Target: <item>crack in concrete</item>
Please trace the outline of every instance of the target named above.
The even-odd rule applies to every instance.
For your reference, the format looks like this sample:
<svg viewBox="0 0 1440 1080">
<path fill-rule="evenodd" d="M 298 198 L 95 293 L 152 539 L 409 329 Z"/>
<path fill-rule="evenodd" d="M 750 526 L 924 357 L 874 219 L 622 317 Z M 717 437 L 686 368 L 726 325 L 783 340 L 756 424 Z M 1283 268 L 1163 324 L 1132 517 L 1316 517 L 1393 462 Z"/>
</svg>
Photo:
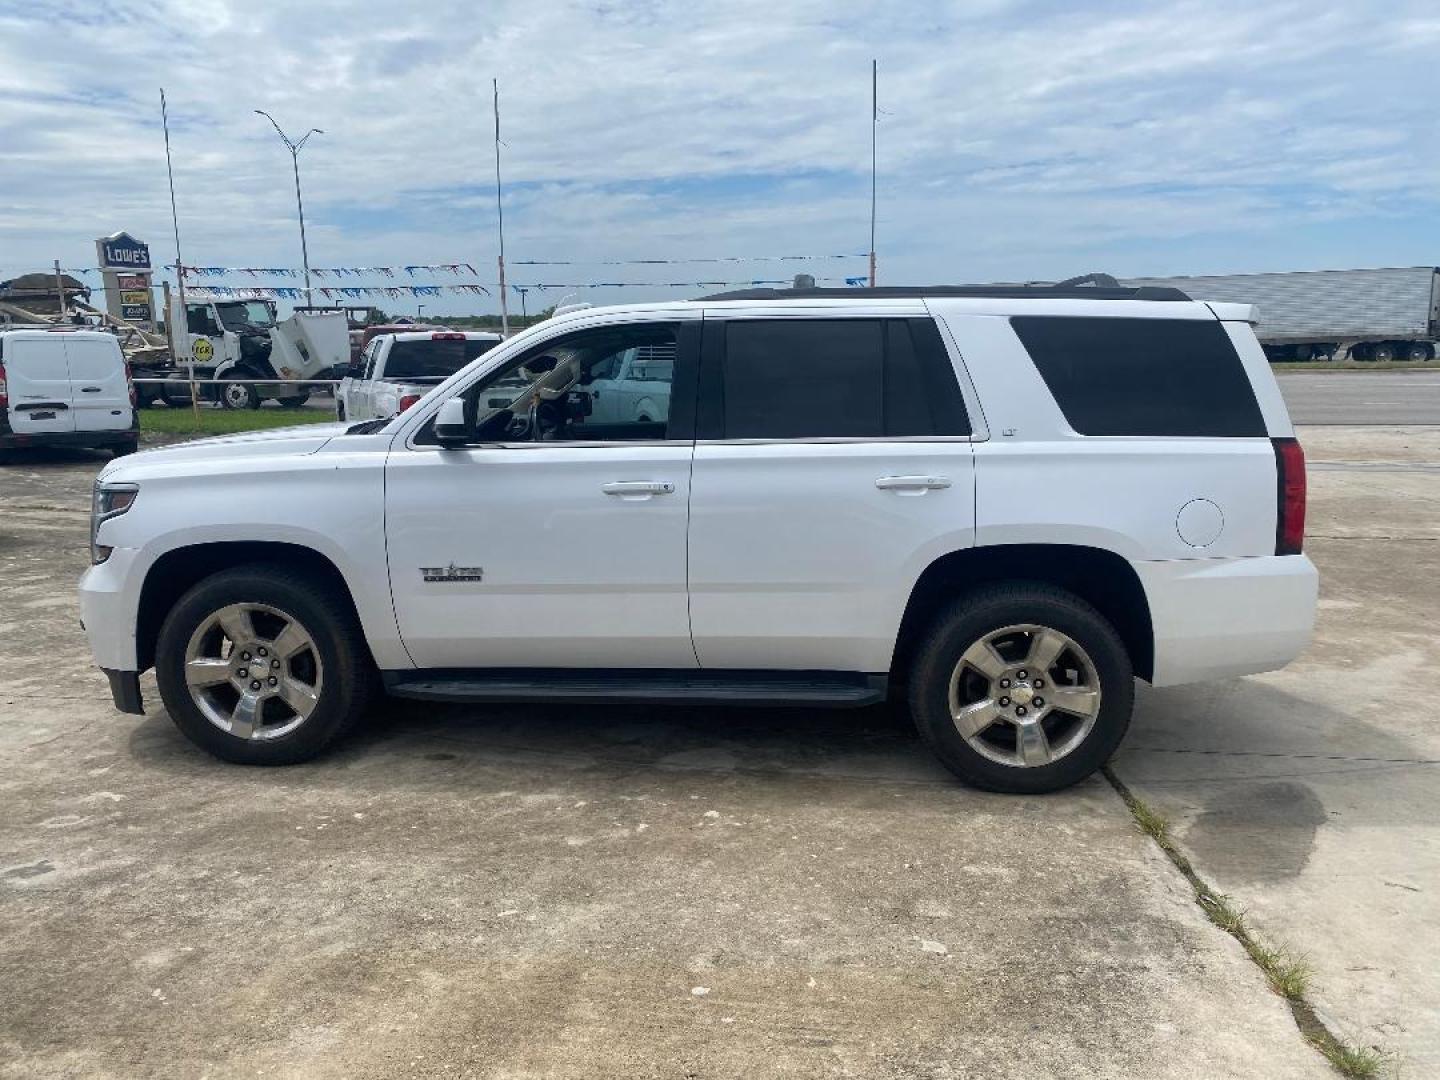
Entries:
<svg viewBox="0 0 1440 1080">
<path fill-rule="evenodd" d="M 1157 835 L 1144 827 L 1142 815 L 1154 818 L 1153 814 L 1107 764 L 1101 767 L 1101 773 L 1120 797 L 1139 825 L 1191 887 L 1198 906 L 1207 911 L 1207 921 L 1239 942 L 1256 965 L 1269 980 L 1270 975 L 1256 957 L 1254 949 L 1263 945 L 1247 927 L 1237 921 L 1235 925 L 1222 924 L 1209 916 L 1206 901 L 1225 901 L 1225 897 L 1201 877 L 1187 858 L 1163 830 Z M 1336 1065 L 1336 1052 L 1348 1050 L 1348 1045 L 1339 1038 L 1320 1017 L 1302 992 L 1280 993 L 1274 990 L 1287 1004 L 1300 1034 L 1342 1073 L 1347 1072 Z"/>
</svg>

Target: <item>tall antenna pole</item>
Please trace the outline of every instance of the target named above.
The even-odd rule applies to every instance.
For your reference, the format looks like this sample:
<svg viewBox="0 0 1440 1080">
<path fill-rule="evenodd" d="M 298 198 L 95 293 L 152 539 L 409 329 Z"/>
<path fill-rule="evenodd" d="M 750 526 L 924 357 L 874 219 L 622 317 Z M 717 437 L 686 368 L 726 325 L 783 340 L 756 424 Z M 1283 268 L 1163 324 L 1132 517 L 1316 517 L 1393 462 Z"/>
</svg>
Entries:
<svg viewBox="0 0 1440 1080">
<path fill-rule="evenodd" d="M 501 196 L 500 123 L 498 101 L 498 79 L 492 79 L 494 95 L 494 127 L 497 213 L 499 237 L 499 253 L 498 257 L 499 285 L 502 325 L 502 337 L 508 336 L 508 314 L 503 225 L 503 204 Z"/>
<path fill-rule="evenodd" d="M 181 318 L 187 320 L 177 327 L 174 311 L 167 310 L 165 316 L 170 344 L 172 365 L 177 361 L 175 342 L 188 339 L 188 312 L 185 293 L 184 266 L 181 251 L 168 122 L 168 110 L 163 86 L 160 95 L 170 197 L 176 256 L 176 274 Z M 198 401 L 198 389 L 195 378 L 194 358 L 187 347 L 186 353 L 192 411 L 196 430 L 199 430 Z"/>
<path fill-rule="evenodd" d="M 869 272 L 868 283 L 871 288 L 876 288 L 876 237 L 877 143 L 878 121 L 878 61 L 872 58 L 872 182 L 870 220 Z"/>
</svg>

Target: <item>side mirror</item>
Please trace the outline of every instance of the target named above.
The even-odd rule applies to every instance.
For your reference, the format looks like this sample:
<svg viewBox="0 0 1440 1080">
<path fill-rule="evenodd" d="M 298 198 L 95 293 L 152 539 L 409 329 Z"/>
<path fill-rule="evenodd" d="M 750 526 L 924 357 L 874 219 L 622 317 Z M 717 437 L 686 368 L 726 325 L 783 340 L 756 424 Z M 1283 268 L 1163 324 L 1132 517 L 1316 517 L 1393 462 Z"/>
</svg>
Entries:
<svg viewBox="0 0 1440 1080">
<path fill-rule="evenodd" d="M 442 448 L 457 448 L 465 446 L 472 441 L 472 429 L 466 418 L 466 402 L 462 396 L 457 395 L 445 400 L 436 416 L 433 429 L 436 440 Z"/>
</svg>

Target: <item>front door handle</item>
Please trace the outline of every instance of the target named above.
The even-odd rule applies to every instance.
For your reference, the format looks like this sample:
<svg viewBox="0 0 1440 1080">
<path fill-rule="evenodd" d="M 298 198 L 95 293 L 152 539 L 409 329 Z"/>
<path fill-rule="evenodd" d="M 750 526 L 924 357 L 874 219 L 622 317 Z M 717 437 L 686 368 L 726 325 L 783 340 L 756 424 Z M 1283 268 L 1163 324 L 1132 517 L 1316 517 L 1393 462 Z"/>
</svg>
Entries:
<svg viewBox="0 0 1440 1080">
<path fill-rule="evenodd" d="M 601 489 L 605 494 L 622 497 L 647 497 L 652 495 L 669 494 L 674 492 L 675 488 L 673 483 L 666 481 L 614 481 L 602 485 Z"/>
<path fill-rule="evenodd" d="M 911 476 L 887 476 L 876 479 L 875 486 L 881 490 L 891 490 L 905 492 L 922 492 L 927 490 L 944 489 L 949 488 L 952 482 L 948 477 L 929 475 L 915 475 Z"/>
</svg>

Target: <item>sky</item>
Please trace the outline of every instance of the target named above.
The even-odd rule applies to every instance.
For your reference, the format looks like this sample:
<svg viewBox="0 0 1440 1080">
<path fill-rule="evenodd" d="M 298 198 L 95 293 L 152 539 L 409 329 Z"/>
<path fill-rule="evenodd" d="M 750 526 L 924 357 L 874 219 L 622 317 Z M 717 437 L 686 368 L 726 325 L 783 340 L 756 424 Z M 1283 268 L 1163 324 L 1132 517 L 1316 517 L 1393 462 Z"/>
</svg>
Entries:
<svg viewBox="0 0 1440 1080">
<path fill-rule="evenodd" d="M 603 260 L 860 254 L 870 246 L 871 59 L 879 64 L 877 276 L 881 285 L 1043 280 L 1096 271 L 1132 276 L 1440 263 L 1440 154 L 1434 72 L 1440 53 L 1440 4 L 1402 0 L 1184 0 L 1163 4 L 1036 0 L 836 4 L 834 0 L 370 2 L 168 0 L 0 3 L 0 278 L 53 265 L 94 266 L 94 238 L 123 229 L 150 243 L 157 264 L 175 260 L 159 103 L 162 84 L 169 104 L 181 246 L 187 265 L 300 266 L 291 158 L 258 108 L 295 135 L 321 127 L 299 157 L 312 266 L 473 263 L 480 278 L 421 275 L 414 282 L 495 281 L 497 242 L 491 79 L 500 81 L 506 251 L 512 284 L 743 281 L 808 272 L 837 280 L 866 273 L 865 259 L 614 267 Z M 598 303 L 684 298 L 715 288 L 584 289 L 576 297 Z M 498 311 L 493 297 L 425 299 L 429 314 Z M 532 312 L 571 290 L 527 294 Z M 526 267 L 519 260 L 572 260 L 576 266 Z M 392 312 L 408 312 L 414 301 L 380 300 Z"/>
</svg>

